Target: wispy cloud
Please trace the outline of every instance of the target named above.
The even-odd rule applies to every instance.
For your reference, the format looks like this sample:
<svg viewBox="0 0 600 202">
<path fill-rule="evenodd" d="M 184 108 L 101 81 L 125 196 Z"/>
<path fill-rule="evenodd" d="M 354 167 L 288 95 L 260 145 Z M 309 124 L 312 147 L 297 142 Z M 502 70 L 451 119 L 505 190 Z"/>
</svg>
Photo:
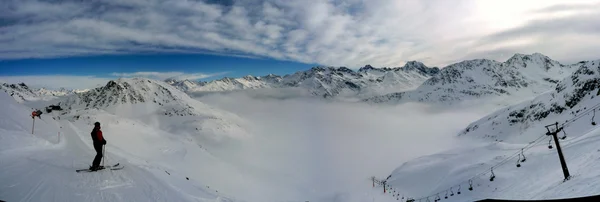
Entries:
<svg viewBox="0 0 600 202">
<path fill-rule="evenodd" d="M 230 72 L 223 72 L 207 74 L 203 73 L 195 73 L 173 72 L 142 72 L 122 73 L 118 73 L 116 72 L 111 74 L 112 76 L 121 77 L 143 77 L 161 80 L 170 79 L 182 80 L 186 79 L 191 80 L 196 80 L 213 77 L 226 74 Z"/>
<path fill-rule="evenodd" d="M 425 62 L 430 65 L 442 65 L 458 60 L 482 56 L 499 60 L 508 58 L 512 52 L 541 52 L 556 59 L 571 61 L 581 57 L 598 57 L 592 54 L 600 51 L 598 44 L 589 42 L 600 41 L 600 30 L 594 28 L 600 26 L 600 0 L 573 0 L 568 2 L 557 0 L 491 0 L 487 1 L 467 0 L 452 1 L 440 0 L 425 1 L 365 0 L 330 1 L 322 0 L 294 1 L 275 0 L 225 1 L 133 0 L 74 1 L 5 0 L 0 8 L 0 59 L 6 59 L 101 54 L 123 54 L 145 52 L 165 52 L 208 53 L 254 57 L 265 57 L 303 62 L 355 67 L 367 64 L 379 66 L 397 66 L 408 60 L 428 58 Z M 571 41 L 567 46 L 555 47 L 566 42 Z"/>
</svg>

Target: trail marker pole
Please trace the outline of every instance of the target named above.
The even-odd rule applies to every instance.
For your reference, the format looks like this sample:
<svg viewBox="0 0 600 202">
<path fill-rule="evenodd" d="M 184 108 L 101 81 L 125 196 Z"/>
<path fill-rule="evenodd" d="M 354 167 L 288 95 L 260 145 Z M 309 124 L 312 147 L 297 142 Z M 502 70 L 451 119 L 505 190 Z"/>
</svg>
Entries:
<svg viewBox="0 0 600 202">
<path fill-rule="evenodd" d="M 32 126 L 32 134 L 34 134 L 35 118 L 35 116 L 32 116 L 33 121 Z"/>
</svg>

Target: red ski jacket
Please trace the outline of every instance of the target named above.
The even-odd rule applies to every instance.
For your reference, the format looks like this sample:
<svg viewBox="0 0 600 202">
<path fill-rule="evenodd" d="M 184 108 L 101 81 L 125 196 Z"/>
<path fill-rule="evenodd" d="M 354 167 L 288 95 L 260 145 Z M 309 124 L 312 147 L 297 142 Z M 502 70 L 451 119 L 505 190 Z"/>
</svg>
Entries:
<svg viewBox="0 0 600 202">
<path fill-rule="evenodd" d="M 99 129 L 94 129 L 91 133 L 91 134 L 93 141 L 94 144 L 103 144 L 105 141 L 104 137 L 103 139 L 102 131 Z"/>
</svg>

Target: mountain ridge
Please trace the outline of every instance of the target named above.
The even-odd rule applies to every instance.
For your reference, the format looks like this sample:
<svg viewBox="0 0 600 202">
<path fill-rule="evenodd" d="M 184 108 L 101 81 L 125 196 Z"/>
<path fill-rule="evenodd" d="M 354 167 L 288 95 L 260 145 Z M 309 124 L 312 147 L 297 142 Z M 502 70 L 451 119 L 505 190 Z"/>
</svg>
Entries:
<svg viewBox="0 0 600 202">
<path fill-rule="evenodd" d="M 198 82 L 187 80 L 166 80 L 166 82 L 185 92 L 213 92 L 242 90 L 266 88 L 299 88 L 307 90 L 311 95 L 326 97 L 347 96 L 360 96 L 364 94 L 370 95 L 371 91 L 400 91 L 414 88 L 422 83 L 423 81 L 439 72 L 439 68 L 435 67 L 430 68 L 419 62 L 411 61 L 406 63 L 403 67 L 389 68 L 375 68 L 370 65 L 366 65 L 355 71 L 346 67 L 316 66 L 304 71 L 300 71 L 282 76 L 278 75 L 270 74 L 263 76 L 256 76 L 248 75 L 243 77 L 237 78 L 226 77 L 211 81 L 202 81 Z"/>
<path fill-rule="evenodd" d="M 564 65 L 545 56 L 539 53 L 535 53 L 530 55 L 516 54 L 504 62 L 499 62 L 487 59 L 481 59 L 467 60 L 449 65 L 443 68 L 439 73 L 427 80 L 420 86 L 412 91 L 394 93 L 371 97 L 362 101 L 374 103 L 393 103 L 416 102 L 439 103 L 452 103 L 484 97 L 495 97 L 521 95 L 525 96 L 529 96 L 545 92 L 554 87 L 558 81 L 569 75 L 573 70 L 574 65 Z"/>
<path fill-rule="evenodd" d="M 57 90 L 53 90 L 44 88 L 35 88 L 27 86 L 24 82 L 15 84 L 3 83 L 0 84 L 0 90 L 4 91 L 16 100 L 17 102 L 22 103 L 27 101 L 50 100 L 56 99 L 56 98 L 73 94 L 78 93 L 85 92 L 89 89 L 82 90 L 76 89 L 69 89 L 61 88 Z"/>
<path fill-rule="evenodd" d="M 511 106 L 495 112 L 471 124 L 459 133 L 459 136 L 467 136 L 493 139 L 496 141 L 518 141 L 523 138 L 530 139 L 533 137 L 523 137 L 516 134 L 525 134 L 530 131 L 544 131 L 543 124 L 550 124 L 550 121 L 545 121 L 551 118 L 562 125 L 566 125 L 571 124 L 569 120 L 576 117 L 582 116 L 594 122 L 594 111 L 599 111 L 596 100 L 600 94 L 599 88 L 600 82 L 600 60 L 591 61 L 579 62 L 573 66 L 578 68 L 569 76 L 558 82 L 555 88 L 530 100 L 525 101 L 519 104 Z M 588 125 L 575 128 L 567 128 L 572 132 L 582 132 L 592 127 Z"/>
</svg>

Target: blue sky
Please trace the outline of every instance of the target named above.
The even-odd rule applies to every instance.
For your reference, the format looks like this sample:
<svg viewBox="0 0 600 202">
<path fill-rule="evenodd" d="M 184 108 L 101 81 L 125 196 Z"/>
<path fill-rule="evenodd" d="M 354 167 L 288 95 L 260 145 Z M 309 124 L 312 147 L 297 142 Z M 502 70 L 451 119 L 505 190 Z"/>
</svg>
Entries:
<svg viewBox="0 0 600 202">
<path fill-rule="evenodd" d="M 317 64 L 308 64 L 270 59 L 251 58 L 224 56 L 209 55 L 205 54 L 135 54 L 133 55 L 118 55 L 88 56 L 42 59 L 31 59 L 9 60 L 0 61 L 0 76 L 48 75 L 93 75 L 99 77 L 115 77 L 117 73 L 154 72 L 180 72 L 188 74 L 194 74 L 201 73 L 209 75 L 214 74 L 219 74 L 216 76 L 199 79 L 201 80 L 208 80 L 217 79 L 225 76 L 230 77 L 239 77 L 247 75 L 262 76 L 271 73 L 281 75 L 292 73 L 297 71 L 309 69 Z"/>
<path fill-rule="evenodd" d="M 212 80 L 224 77 L 240 77 L 248 75 L 261 76 L 269 74 L 285 75 L 310 68 L 318 64 L 308 64 L 296 62 L 275 60 L 274 59 L 222 56 L 206 54 L 129 54 L 127 55 L 113 55 L 66 57 L 58 58 L 8 60 L 0 61 L 0 81 L 11 83 L 24 82 L 35 87 L 57 88 L 61 87 L 72 88 L 84 88 L 95 87 L 104 83 L 110 79 L 121 77 L 145 77 L 162 80 L 169 78 L 197 80 Z M 71 80 L 71 82 L 56 80 Z"/>
</svg>

